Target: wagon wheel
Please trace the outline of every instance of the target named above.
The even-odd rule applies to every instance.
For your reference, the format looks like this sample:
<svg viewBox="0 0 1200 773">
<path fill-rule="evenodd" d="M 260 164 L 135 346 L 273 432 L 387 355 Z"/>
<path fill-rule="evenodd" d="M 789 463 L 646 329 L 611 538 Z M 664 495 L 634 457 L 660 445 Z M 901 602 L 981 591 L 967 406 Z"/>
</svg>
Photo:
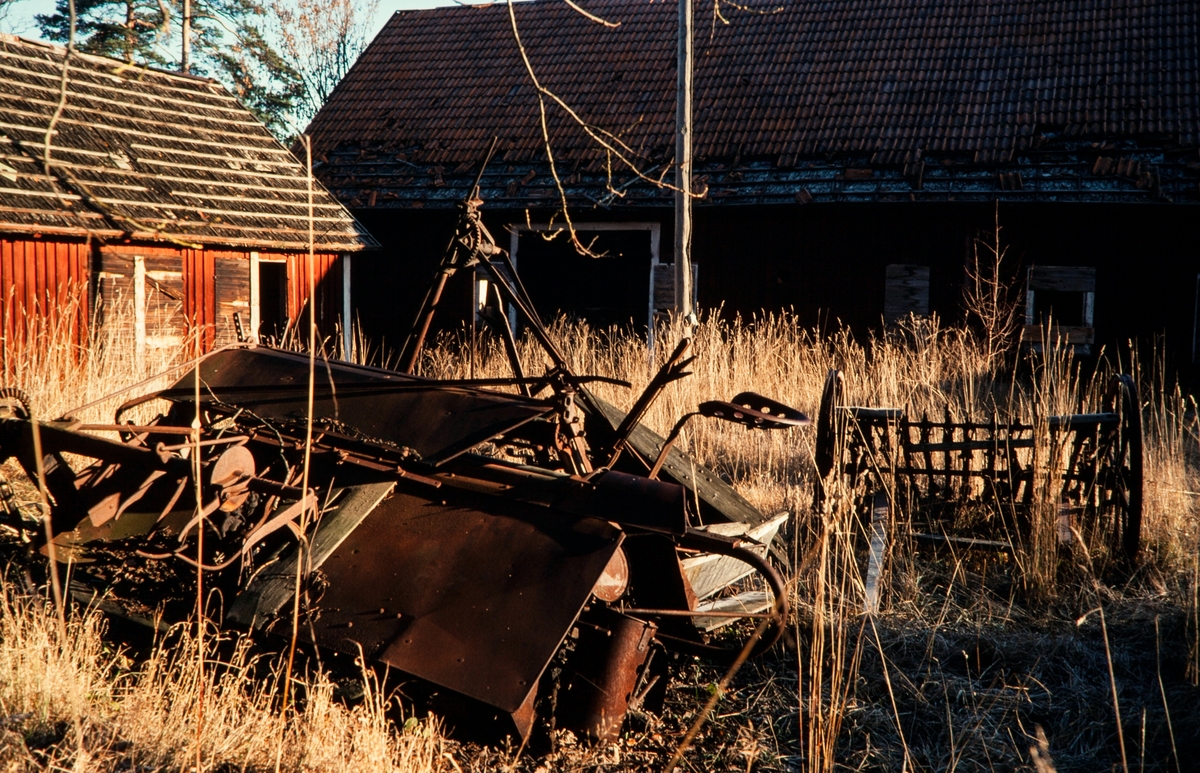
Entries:
<svg viewBox="0 0 1200 773">
<path fill-rule="evenodd" d="M 840 462 L 841 448 L 844 438 L 840 437 L 840 423 L 837 415 L 843 401 L 844 391 L 844 378 L 839 370 L 831 369 L 828 373 L 824 386 L 818 414 L 815 447 L 815 462 L 818 474 L 818 482 L 814 496 L 814 510 L 819 512 L 826 498 L 826 488 L 830 481 L 830 476 L 836 464 Z"/>
<path fill-rule="evenodd" d="M 1136 383 L 1130 375 L 1119 375 L 1112 378 L 1105 399 L 1106 412 L 1117 414 L 1118 421 L 1100 450 L 1101 457 L 1098 484 L 1099 508 L 1097 528 L 1110 530 L 1105 536 L 1113 550 L 1119 552 L 1125 562 L 1132 567 L 1140 548 L 1140 536 L 1143 511 L 1143 432 L 1140 405 Z"/>
</svg>

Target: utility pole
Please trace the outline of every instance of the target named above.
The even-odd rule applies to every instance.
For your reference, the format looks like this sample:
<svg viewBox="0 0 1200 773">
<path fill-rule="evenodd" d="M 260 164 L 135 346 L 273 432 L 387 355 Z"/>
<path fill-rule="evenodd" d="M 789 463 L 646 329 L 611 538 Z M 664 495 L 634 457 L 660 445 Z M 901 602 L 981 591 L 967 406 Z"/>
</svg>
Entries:
<svg viewBox="0 0 1200 773">
<path fill-rule="evenodd" d="M 183 0 L 182 17 L 182 22 L 181 26 L 182 34 L 182 50 L 180 66 L 181 72 L 186 73 L 190 72 L 191 34 L 191 0 Z"/>
<path fill-rule="evenodd" d="M 692 124 L 693 29 L 693 0 L 678 0 L 678 24 L 676 142 L 675 154 L 677 164 L 675 202 L 675 307 L 678 314 L 684 318 L 693 313 L 692 297 L 691 222 Z"/>
</svg>

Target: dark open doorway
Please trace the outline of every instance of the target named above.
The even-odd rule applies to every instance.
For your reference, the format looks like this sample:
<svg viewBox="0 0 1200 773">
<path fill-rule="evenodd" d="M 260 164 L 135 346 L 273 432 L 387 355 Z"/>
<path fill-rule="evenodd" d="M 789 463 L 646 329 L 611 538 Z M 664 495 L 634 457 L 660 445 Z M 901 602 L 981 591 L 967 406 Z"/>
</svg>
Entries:
<svg viewBox="0 0 1200 773">
<path fill-rule="evenodd" d="M 282 261 L 260 261 L 258 265 L 259 308 L 260 322 L 257 334 L 260 341 L 274 340 L 278 342 L 287 327 L 287 263 Z"/>
<path fill-rule="evenodd" d="M 521 231 L 517 255 L 517 270 L 540 315 L 547 321 L 560 313 L 582 319 L 597 327 L 633 325 L 638 331 L 646 328 L 649 313 L 651 268 L 655 233 L 650 230 L 587 230 L 587 226 L 580 226 L 579 239 L 600 258 L 578 254 L 565 232 L 547 241 L 540 232 Z"/>
</svg>

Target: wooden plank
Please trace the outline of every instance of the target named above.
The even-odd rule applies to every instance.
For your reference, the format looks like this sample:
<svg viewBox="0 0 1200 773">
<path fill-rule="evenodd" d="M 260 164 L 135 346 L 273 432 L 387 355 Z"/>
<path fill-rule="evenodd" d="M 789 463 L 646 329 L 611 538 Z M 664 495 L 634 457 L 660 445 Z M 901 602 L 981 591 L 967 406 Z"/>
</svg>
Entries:
<svg viewBox="0 0 1200 773">
<path fill-rule="evenodd" d="M 184 310 L 185 287 L 183 277 L 184 257 L 180 250 L 168 248 L 147 248 L 136 252 L 141 256 L 145 269 L 145 346 L 150 349 L 178 347 L 187 328 Z M 122 250 L 109 253 L 115 261 L 127 260 Z"/>
<path fill-rule="evenodd" d="M 887 323 L 897 322 L 911 314 L 918 316 L 929 316 L 929 306 L 930 269 L 926 266 L 893 264 L 885 268 L 885 285 L 884 318 Z"/>
<path fill-rule="evenodd" d="M 655 311 L 666 311 L 674 308 L 675 300 L 675 288 L 674 265 L 660 263 L 653 266 L 653 285 L 654 291 L 652 300 Z"/>
<path fill-rule="evenodd" d="M 696 612 L 718 612 L 727 614 L 733 612 L 752 614 L 766 612 L 771 606 L 773 601 L 769 593 L 765 591 L 747 591 L 732 596 L 708 601 L 697 605 Z M 710 632 L 732 623 L 740 618 L 722 616 L 693 618 L 693 624 L 699 629 L 706 632 Z"/>
<path fill-rule="evenodd" d="M 938 546 L 946 546 L 966 550 L 1011 551 L 1012 547 L 1009 543 L 1001 541 L 951 536 L 940 534 L 915 533 L 910 536 L 916 541 Z"/>
<path fill-rule="evenodd" d="M 15 343 L 13 336 L 13 323 L 15 316 L 15 280 L 13 274 L 13 260 L 14 244 L 12 240 L 6 239 L 0 239 L 0 298 L 0 324 L 2 324 L 3 338 L 5 344 L 4 353 L 7 357 L 11 343 Z"/>
<path fill-rule="evenodd" d="M 27 306 L 26 313 L 26 321 L 27 325 L 31 317 L 45 314 L 47 310 L 47 297 L 46 293 L 47 283 L 46 271 L 48 260 L 47 242 L 41 240 L 31 242 L 33 258 L 33 271 L 30 275 L 35 279 L 28 287 L 30 294 L 30 301 Z"/>
<path fill-rule="evenodd" d="M 705 599 L 756 571 L 749 565 L 732 557 L 713 554 L 704 554 L 682 559 L 681 564 L 697 599 Z M 774 539 L 782 525 L 788 520 L 789 514 L 785 513 L 754 526 L 739 523 L 715 524 L 708 527 L 710 531 L 728 536 L 746 536 L 762 544 L 761 548 L 748 546 L 761 555 L 765 555 L 767 548 Z"/>
<path fill-rule="evenodd" d="M 89 322 L 93 299 L 91 295 L 91 285 L 89 280 L 92 251 L 89 244 L 76 243 L 75 260 L 72 271 L 73 281 L 81 300 L 78 310 L 78 330 L 76 343 L 82 347 L 88 341 L 89 333 Z"/>
<path fill-rule="evenodd" d="M 1028 269 L 1028 289 L 1035 291 L 1094 292 L 1096 287 L 1096 267 L 1050 266 L 1033 266 Z"/>
<path fill-rule="evenodd" d="M 249 325 L 250 277 L 248 254 L 226 253 L 216 253 L 215 262 L 216 327 L 214 345 L 221 346 L 236 341 L 236 332 L 233 320 L 234 313 L 241 313 L 244 325 Z"/>
<path fill-rule="evenodd" d="M 880 590 L 879 585 L 881 580 L 887 542 L 887 533 L 890 505 L 887 492 L 882 490 L 876 492 L 874 497 L 870 527 L 870 537 L 867 572 L 865 581 L 864 614 L 875 614 L 879 613 Z"/>
<path fill-rule="evenodd" d="M 296 546 L 287 549 L 276 563 L 263 570 L 235 600 L 226 616 L 226 621 L 250 628 L 263 626 L 276 616 L 285 603 L 292 597 L 300 555 Z M 310 571 L 319 568 L 337 548 L 394 488 L 394 482 L 383 482 L 347 488 L 332 513 L 325 514 L 312 540 L 309 567 Z"/>
<path fill-rule="evenodd" d="M 1091 327 L 1053 325 L 1051 329 L 1047 331 L 1041 324 L 1026 324 L 1023 329 L 1023 338 L 1026 342 L 1040 345 L 1045 342 L 1060 341 L 1067 344 L 1093 344 L 1095 340 L 1095 329 Z"/>
</svg>

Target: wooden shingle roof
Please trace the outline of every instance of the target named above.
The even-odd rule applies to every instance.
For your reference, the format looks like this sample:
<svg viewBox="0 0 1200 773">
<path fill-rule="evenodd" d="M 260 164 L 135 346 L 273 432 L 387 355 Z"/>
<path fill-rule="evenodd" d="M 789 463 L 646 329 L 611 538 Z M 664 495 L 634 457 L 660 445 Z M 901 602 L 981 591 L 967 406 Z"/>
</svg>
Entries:
<svg viewBox="0 0 1200 773">
<path fill-rule="evenodd" d="M 309 241 L 307 175 L 302 165 L 238 101 L 214 81 L 76 53 L 71 56 L 65 96 L 62 100 L 64 49 L 0 34 L 0 232 L 54 234 L 165 241 L 179 244 L 303 250 Z M 328 251 L 352 251 L 375 245 L 374 240 L 319 183 L 314 194 L 316 248 Z M 46 132 L 61 102 L 62 110 L 54 125 L 49 173 L 44 162 Z"/>
<path fill-rule="evenodd" d="M 1097 137 L 1152 135 L 1177 145 L 1194 146 L 1200 133 L 1200 65 L 1197 46 L 1198 4 L 1192 0 L 1078 0 L 1068 3 L 1033 0 L 758 0 L 763 13 L 744 13 L 724 4 L 728 25 L 711 19 L 712 4 L 699 0 L 697 12 L 696 69 L 696 154 L 703 157 L 774 156 L 786 162 L 795 156 L 833 152 L 983 151 L 1001 156 L 1028 146 L 1035 134 L 1050 130 Z M 512 37 L 505 4 L 396 12 L 309 127 L 323 150 L 349 140 L 420 146 L 425 163 L 455 163 L 481 156 L 494 133 L 500 135 L 506 160 L 541 159 L 536 104 Z M 611 29 L 592 23 L 559 0 L 536 0 L 516 5 L 522 39 L 541 80 L 585 116 L 651 158 L 671 153 L 674 112 L 676 4 L 643 0 L 590 0 L 583 7 L 621 25 Z M 592 157 L 601 152 L 552 108 L 556 152 L 565 158 Z"/>
</svg>

